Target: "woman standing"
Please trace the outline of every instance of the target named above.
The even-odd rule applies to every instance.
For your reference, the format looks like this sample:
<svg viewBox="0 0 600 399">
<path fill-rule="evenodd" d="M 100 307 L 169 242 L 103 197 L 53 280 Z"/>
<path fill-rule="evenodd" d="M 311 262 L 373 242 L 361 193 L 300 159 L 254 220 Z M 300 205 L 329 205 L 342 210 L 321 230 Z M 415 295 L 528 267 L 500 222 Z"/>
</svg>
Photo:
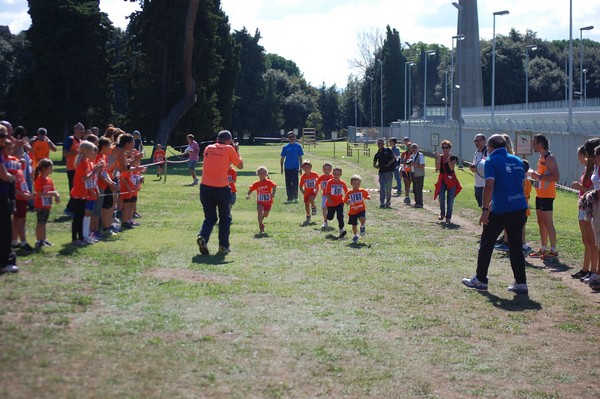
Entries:
<svg viewBox="0 0 600 399">
<path fill-rule="evenodd" d="M 579 225 L 584 246 L 584 257 L 582 269 L 576 273 L 571 275 L 572 278 L 577 278 L 582 279 L 586 277 L 590 274 L 591 266 L 598 264 L 598 251 L 595 245 L 595 237 L 591 222 L 584 219 L 584 210 L 579 206 Z M 578 181 L 572 182 L 572 188 L 579 191 L 579 198 L 583 197 L 585 193 L 593 188 L 593 184 L 591 178 L 595 168 L 595 164 L 594 157 L 587 158 L 585 147 L 581 146 L 578 150 L 577 155 L 580 164 L 584 166 L 583 174 Z"/>
<path fill-rule="evenodd" d="M 435 155 L 436 159 L 436 172 L 439 172 L 438 181 L 435 186 L 435 190 L 434 201 L 439 194 L 440 214 L 438 218 L 440 221 L 445 219 L 446 225 L 451 223 L 454 199 L 458 194 L 462 188 L 455 175 L 455 168 L 458 158 L 450 153 L 452 144 L 449 140 L 445 140 L 441 143 L 442 151 L 442 155 L 436 151 Z"/>
</svg>

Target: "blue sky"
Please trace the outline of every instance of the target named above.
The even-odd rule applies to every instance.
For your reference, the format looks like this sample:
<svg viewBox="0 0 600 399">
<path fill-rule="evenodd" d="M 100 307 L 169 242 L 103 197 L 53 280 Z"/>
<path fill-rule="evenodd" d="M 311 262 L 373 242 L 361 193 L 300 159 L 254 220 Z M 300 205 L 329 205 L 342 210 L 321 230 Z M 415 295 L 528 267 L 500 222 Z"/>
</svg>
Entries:
<svg viewBox="0 0 600 399">
<path fill-rule="evenodd" d="M 371 31 L 377 28 L 383 32 L 387 24 L 399 31 L 402 41 L 436 43 L 451 47 L 451 37 L 456 34 L 457 11 L 450 0 L 405 1 L 393 0 L 221 0 L 222 8 L 229 17 L 232 29 L 246 28 L 251 34 L 258 28 L 262 35 L 261 43 L 268 52 L 275 53 L 296 62 L 309 82 L 319 87 L 324 81 L 328 87 L 334 83 L 339 87 L 345 87 L 349 75 L 353 73 L 349 66 L 348 60 L 356 55 L 356 39 L 359 32 Z M 478 4 L 480 37 L 487 39 L 492 38 L 493 11 L 509 10 L 511 14 L 496 18 L 496 34 L 506 34 L 513 27 L 522 32 L 531 29 L 544 39 L 569 39 L 569 0 L 480 0 Z M 573 0 L 573 36 L 578 39 L 580 27 L 597 24 L 594 30 L 584 32 L 584 38 L 600 41 L 600 0 Z M 0 0 L 0 25 L 9 25 L 13 33 L 26 29 L 30 24 L 26 0 Z M 101 0 L 101 9 L 108 14 L 114 24 L 123 28 L 127 24 L 125 17 L 135 10 L 137 4 L 116 0 Z"/>
</svg>

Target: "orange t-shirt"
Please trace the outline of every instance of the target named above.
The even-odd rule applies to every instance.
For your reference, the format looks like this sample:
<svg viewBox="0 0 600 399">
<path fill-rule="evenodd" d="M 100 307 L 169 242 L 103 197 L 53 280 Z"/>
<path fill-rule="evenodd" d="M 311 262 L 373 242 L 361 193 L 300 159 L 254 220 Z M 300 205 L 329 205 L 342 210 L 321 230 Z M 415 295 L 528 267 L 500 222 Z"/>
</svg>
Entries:
<svg viewBox="0 0 600 399">
<path fill-rule="evenodd" d="M 304 197 L 307 198 L 316 194 L 317 188 L 317 180 L 320 176 L 314 172 L 309 173 L 305 173 L 301 175 L 299 186 L 304 188 Z"/>
<path fill-rule="evenodd" d="M 97 176 L 95 175 L 86 181 L 85 178 L 93 169 L 94 165 L 92 161 L 86 158 L 81 161 L 75 168 L 75 174 L 73 182 L 73 187 L 70 194 L 72 198 L 81 199 L 95 198 L 95 194 L 90 193 L 97 187 Z"/>
<path fill-rule="evenodd" d="M 98 153 L 95 160 L 95 164 L 97 164 L 101 161 L 104 161 L 104 166 L 100 172 L 100 175 L 104 176 L 107 179 L 108 175 L 107 167 L 108 163 L 107 155 Z M 107 182 L 100 178 L 98 178 L 98 188 L 102 190 L 105 190 L 108 186 Z"/>
<path fill-rule="evenodd" d="M 74 153 L 76 154 L 66 156 L 66 170 L 76 170 L 75 161 L 77 157 L 80 143 L 80 140 L 73 136 L 68 137 L 72 140 L 72 142 L 71 146 L 68 150 L 76 152 Z"/>
<path fill-rule="evenodd" d="M 31 145 L 32 149 L 32 166 L 35 170 L 39 161 L 45 158 L 49 158 L 50 148 L 49 143 L 45 140 L 36 139 Z"/>
<path fill-rule="evenodd" d="M 333 179 L 333 177 L 332 173 L 328 175 L 324 174 L 320 176 L 319 176 L 316 182 L 317 186 L 317 190 L 320 187 L 323 196 L 324 194 L 325 196 L 325 189 L 329 180 Z"/>
<path fill-rule="evenodd" d="M 163 150 L 155 150 L 153 158 L 154 158 L 154 162 L 163 162 L 164 164 L 165 156 L 165 151 Z"/>
<path fill-rule="evenodd" d="M 216 143 L 207 147 L 204 152 L 204 156 L 202 174 L 202 184 L 213 187 L 226 187 L 229 185 L 227 172 L 231 164 L 237 167 L 242 163 L 242 160 L 236 151 L 233 146 L 224 144 Z"/>
<path fill-rule="evenodd" d="M 236 193 L 237 191 L 236 183 L 237 179 L 237 172 L 231 166 L 228 170 L 228 180 L 231 190 L 232 193 Z"/>
<path fill-rule="evenodd" d="M 348 189 L 346 184 L 342 179 L 338 180 L 333 179 L 329 180 L 323 194 L 329 195 L 326 205 L 329 207 L 337 206 L 344 203 L 344 196 Z"/>
<path fill-rule="evenodd" d="M 30 191 L 29 190 L 27 183 L 24 172 L 24 164 L 16 157 L 11 155 L 6 157 L 4 163 L 8 173 L 15 176 L 15 181 L 16 197 L 19 199 L 24 199 L 22 193 Z"/>
<path fill-rule="evenodd" d="M 278 186 L 275 183 L 269 179 L 259 180 L 255 182 L 250 186 L 249 191 L 257 191 L 257 203 L 262 204 L 271 204 L 273 201 L 272 193 L 274 188 Z"/>
<path fill-rule="evenodd" d="M 348 215 L 355 215 L 360 213 L 366 210 L 365 200 L 370 199 L 369 193 L 365 189 L 360 188 L 356 190 L 354 189 L 347 192 L 343 202 L 349 204 L 349 210 Z"/>
<path fill-rule="evenodd" d="M 536 180 L 535 183 L 536 193 L 536 197 L 541 198 L 556 198 L 556 189 L 555 184 L 556 182 L 552 181 L 552 182 L 540 180 Z M 547 170 L 546 159 L 552 153 L 548 152 L 545 157 L 540 155 L 537 166 L 537 173 L 543 176 Z"/>
<path fill-rule="evenodd" d="M 529 201 L 532 189 L 532 185 L 530 180 L 529 179 L 525 179 L 524 182 L 524 192 L 527 203 Z M 531 211 L 529 207 L 529 205 L 526 212 L 526 216 L 529 217 L 531 213 Z"/>
<path fill-rule="evenodd" d="M 54 187 L 53 180 L 49 177 L 44 177 L 40 175 L 35 179 L 34 186 L 35 193 L 34 202 L 34 207 L 37 209 L 50 209 L 52 206 L 52 196 L 43 196 L 39 193 L 47 193 L 55 190 L 55 185 Z"/>
</svg>

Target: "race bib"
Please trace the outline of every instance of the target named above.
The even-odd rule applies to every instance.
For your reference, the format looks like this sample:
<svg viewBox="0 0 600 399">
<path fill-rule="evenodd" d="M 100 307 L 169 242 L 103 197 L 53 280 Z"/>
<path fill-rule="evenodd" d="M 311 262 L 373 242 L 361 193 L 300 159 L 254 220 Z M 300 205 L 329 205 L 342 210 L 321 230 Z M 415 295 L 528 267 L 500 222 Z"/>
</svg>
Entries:
<svg viewBox="0 0 600 399">
<path fill-rule="evenodd" d="M 351 193 L 349 197 L 350 201 L 350 202 L 354 203 L 359 202 L 363 200 L 362 195 L 362 193 L 353 193 L 352 195 Z"/>
<path fill-rule="evenodd" d="M 51 206 L 52 204 L 52 197 L 50 196 L 42 196 L 41 198 L 42 202 L 42 206 L 47 207 Z"/>
<path fill-rule="evenodd" d="M 268 194 L 258 194 L 258 201 L 263 202 L 269 202 L 271 197 L 271 195 L 267 193 Z"/>
<path fill-rule="evenodd" d="M 327 181 L 323 181 L 321 184 L 322 191 L 323 189 L 324 191 L 327 185 Z"/>
<path fill-rule="evenodd" d="M 310 189 L 314 189 L 316 186 L 316 181 L 314 179 L 310 179 L 305 181 L 305 187 Z"/>
<path fill-rule="evenodd" d="M 93 189 L 97 187 L 97 182 L 96 180 L 92 178 L 85 181 L 85 188 L 88 189 Z"/>
<path fill-rule="evenodd" d="M 333 185 L 331 189 L 331 195 L 342 195 L 343 193 L 343 187 L 338 185 Z"/>
<path fill-rule="evenodd" d="M 24 181 L 20 183 L 20 191 L 24 192 L 29 190 L 28 186 L 26 181 Z"/>
</svg>

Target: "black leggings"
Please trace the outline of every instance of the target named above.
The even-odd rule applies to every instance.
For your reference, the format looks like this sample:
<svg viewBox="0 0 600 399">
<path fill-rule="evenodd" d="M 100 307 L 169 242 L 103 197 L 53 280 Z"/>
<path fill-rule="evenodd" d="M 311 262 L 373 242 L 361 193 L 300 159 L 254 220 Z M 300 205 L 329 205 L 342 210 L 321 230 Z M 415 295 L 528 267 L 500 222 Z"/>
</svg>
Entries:
<svg viewBox="0 0 600 399">
<path fill-rule="evenodd" d="M 335 206 L 328 206 L 327 209 L 327 219 L 329 220 L 333 220 L 334 214 L 337 214 L 338 225 L 340 229 L 344 228 L 344 205 L 342 202 L 342 204 Z"/>
<path fill-rule="evenodd" d="M 83 232 L 83 221 L 85 213 L 86 199 L 71 198 L 72 211 L 74 215 L 72 222 L 72 241 L 82 240 L 84 239 Z"/>
</svg>

